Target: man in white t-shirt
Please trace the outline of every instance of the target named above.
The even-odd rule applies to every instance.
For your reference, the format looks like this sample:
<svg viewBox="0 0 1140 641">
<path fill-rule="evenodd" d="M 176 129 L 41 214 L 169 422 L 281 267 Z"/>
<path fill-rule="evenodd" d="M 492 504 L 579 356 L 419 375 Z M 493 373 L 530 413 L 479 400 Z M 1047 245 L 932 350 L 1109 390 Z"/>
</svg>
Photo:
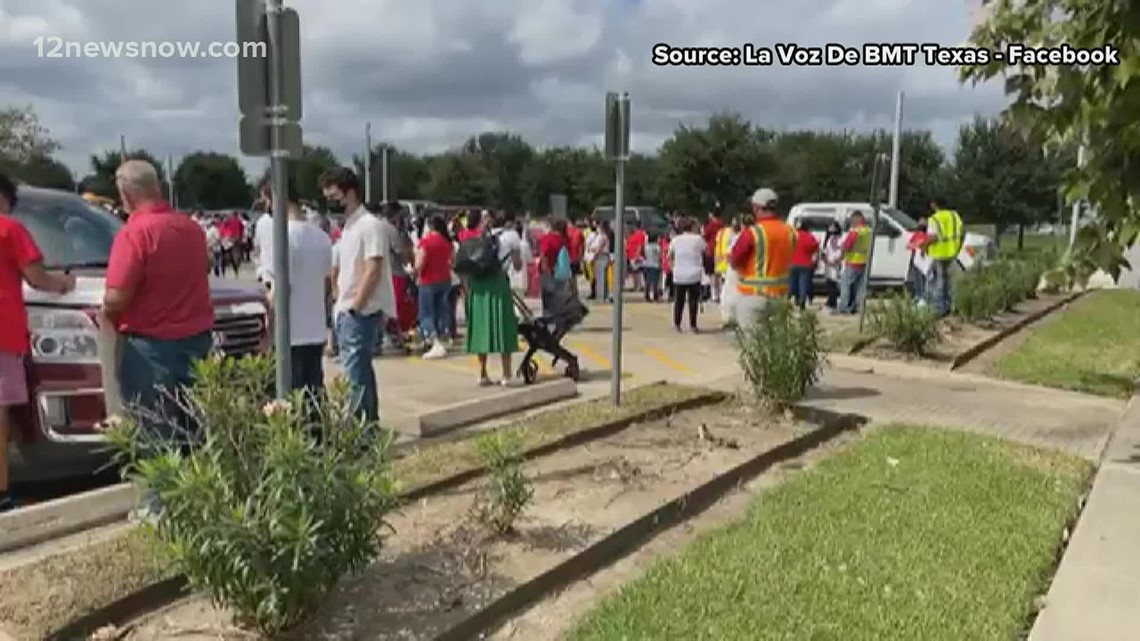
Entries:
<svg viewBox="0 0 1140 641">
<path fill-rule="evenodd" d="M 261 215 L 255 223 L 253 240 L 257 280 L 263 284 L 267 282 L 266 271 L 272 269 L 273 259 L 272 254 L 273 226 L 271 209 Z"/>
<path fill-rule="evenodd" d="M 379 420 L 379 394 L 372 359 L 384 318 L 396 316 L 395 296 L 388 259 L 388 249 L 379 219 L 364 207 L 360 199 L 359 179 L 350 168 L 340 167 L 326 171 L 319 180 L 325 198 L 333 209 L 343 208 L 347 215 L 337 249 L 337 297 L 333 309 L 340 355 L 352 396 L 354 411 L 372 423 Z"/>
<path fill-rule="evenodd" d="M 330 277 L 332 262 L 332 247 L 330 238 L 318 227 L 306 221 L 303 211 L 297 203 L 290 183 L 286 206 L 288 217 L 288 240 L 290 311 L 290 335 L 292 370 L 292 389 L 304 391 L 309 397 L 315 397 L 324 388 L 323 355 L 326 338 L 326 318 L 324 314 L 315 314 L 314 310 L 323 309 L 330 286 Z M 262 193 L 263 200 L 272 208 L 272 196 L 270 186 L 264 185 Z M 264 276 L 269 284 L 275 280 L 274 265 L 265 266 Z"/>
</svg>

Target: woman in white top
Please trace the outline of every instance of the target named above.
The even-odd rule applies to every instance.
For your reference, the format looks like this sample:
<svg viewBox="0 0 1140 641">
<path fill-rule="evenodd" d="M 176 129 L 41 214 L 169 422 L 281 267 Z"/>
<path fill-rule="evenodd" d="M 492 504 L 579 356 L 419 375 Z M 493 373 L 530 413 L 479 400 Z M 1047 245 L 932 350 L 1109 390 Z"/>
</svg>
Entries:
<svg viewBox="0 0 1140 641">
<path fill-rule="evenodd" d="M 826 289 L 826 305 L 828 309 L 836 309 L 839 297 L 839 284 L 842 266 L 843 250 L 841 245 L 843 238 L 843 230 L 837 221 L 832 221 L 828 227 L 821 245 Z"/>
<path fill-rule="evenodd" d="M 590 300 L 598 300 L 600 294 L 601 300 L 609 300 L 610 296 L 607 278 L 607 273 L 610 262 L 610 255 L 609 236 L 606 232 L 607 223 L 603 221 L 600 226 L 593 229 L 587 243 L 585 254 L 587 260 L 591 266 L 593 278 L 591 285 Z"/>
<path fill-rule="evenodd" d="M 704 256 L 706 244 L 702 237 L 694 231 L 695 225 L 691 219 L 685 219 L 681 224 L 681 233 L 670 242 L 668 254 L 673 273 L 673 283 L 676 294 L 674 299 L 673 318 L 675 328 L 678 332 L 682 331 L 681 327 L 682 313 L 688 304 L 688 317 L 690 330 L 694 333 L 698 333 L 697 319 L 702 293 L 701 283 L 704 272 Z"/>
<path fill-rule="evenodd" d="M 497 237 L 499 249 L 499 259 L 504 269 L 498 273 L 482 276 L 473 276 L 467 281 L 466 306 L 467 315 L 466 351 L 477 356 L 480 369 L 478 383 L 483 386 L 492 384 L 487 369 L 488 354 L 499 354 L 501 358 L 502 378 L 500 385 L 507 386 L 513 382 L 512 354 L 518 351 L 518 319 L 516 315 L 508 275 L 510 269 L 518 270 L 523 267 L 522 258 L 521 239 L 513 227 L 513 216 L 501 213 L 493 222 L 490 233 Z"/>
</svg>

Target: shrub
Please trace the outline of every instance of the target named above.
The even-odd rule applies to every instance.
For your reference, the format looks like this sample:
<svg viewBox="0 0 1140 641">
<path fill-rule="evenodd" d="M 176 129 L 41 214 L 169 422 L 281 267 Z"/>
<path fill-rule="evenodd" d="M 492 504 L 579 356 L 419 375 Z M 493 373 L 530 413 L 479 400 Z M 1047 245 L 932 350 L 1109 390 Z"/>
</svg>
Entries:
<svg viewBox="0 0 1140 641">
<path fill-rule="evenodd" d="M 936 316 L 927 307 L 919 305 L 909 298 L 901 295 L 885 299 L 881 303 L 867 308 L 871 331 L 884 338 L 897 349 L 905 353 L 924 355 L 928 353 L 931 347 L 939 341 L 940 337 Z"/>
<path fill-rule="evenodd" d="M 808 387 L 815 384 L 819 378 L 826 360 L 818 318 L 813 312 L 796 313 L 788 301 L 775 299 L 752 323 L 735 328 L 735 335 L 740 350 L 739 359 L 745 378 L 753 390 L 755 397 L 774 409 L 781 409 L 802 399 Z"/>
<path fill-rule="evenodd" d="M 986 273 L 987 267 L 976 267 L 958 276 L 951 284 L 951 291 L 953 312 L 963 319 L 969 322 L 979 322 L 991 318 L 1001 310 L 1001 295 Z"/>
<path fill-rule="evenodd" d="M 529 504 L 533 497 L 533 487 L 523 472 L 522 465 L 523 461 L 522 450 L 524 435 L 520 432 L 509 432 L 495 430 L 477 437 L 476 446 L 488 475 L 479 497 L 478 514 L 481 521 L 495 533 L 501 535 L 513 531 L 516 520 Z"/>
<path fill-rule="evenodd" d="M 164 512 L 151 527 L 161 545 L 195 588 L 234 613 L 238 623 L 270 635 L 299 623 L 316 608 L 341 576 L 364 568 L 379 552 L 383 542 L 383 517 L 395 504 L 395 484 L 390 474 L 389 435 L 353 417 L 344 380 L 337 381 L 311 404 L 298 394 L 286 400 L 271 400 L 272 358 L 225 359 L 215 358 L 195 364 L 195 382 L 180 400 L 201 431 L 184 449 L 156 440 L 133 419 L 115 419 L 108 429 L 109 439 L 124 464 L 127 477 L 159 495 Z"/>
</svg>

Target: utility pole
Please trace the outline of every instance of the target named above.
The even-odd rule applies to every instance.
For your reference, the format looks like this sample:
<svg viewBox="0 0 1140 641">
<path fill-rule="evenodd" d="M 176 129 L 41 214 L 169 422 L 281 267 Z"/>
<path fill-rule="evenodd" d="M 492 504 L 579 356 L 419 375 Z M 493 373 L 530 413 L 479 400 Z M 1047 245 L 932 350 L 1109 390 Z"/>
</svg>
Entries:
<svg viewBox="0 0 1140 641">
<path fill-rule="evenodd" d="M 364 162 L 365 186 L 365 203 L 372 203 L 372 185 L 371 158 L 372 154 L 371 131 L 371 127 L 370 123 L 365 123 L 365 150 L 363 164 Z"/>
<path fill-rule="evenodd" d="M 859 323 L 859 331 L 861 335 L 864 329 L 866 309 L 866 301 L 868 296 L 871 280 L 873 265 L 876 234 L 880 217 L 881 199 L 881 193 L 879 181 L 881 177 L 880 166 L 888 160 L 884 154 L 876 153 L 872 174 L 872 194 L 871 198 L 872 216 L 870 223 L 869 245 L 866 264 L 858 293 Z"/>
<path fill-rule="evenodd" d="M 166 159 L 166 174 L 169 196 L 172 208 L 176 210 L 178 209 L 178 199 L 175 187 L 175 175 L 172 155 L 168 155 Z"/>
<path fill-rule="evenodd" d="M 120 164 L 125 163 L 127 159 L 127 150 L 126 146 L 125 135 L 121 133 L 120 138 Z"/>
<path fill-rule="evenodd" d="M 389 148 L 388 144 L 384 144 L 381 149 L 382 189 L 382 194 L 384 202 L 389 202 L 391 197 L 390 190 L 390 163 Z"/>
<path fill-rule="evenodd" d="M 892 209 L 897 208 L 899 175 L 901 160 L 901 141 L 903 114 L 904 92 L 898 91 L 893 134 L 889 185 L 888 207 Z"/>
<path fill-rule="evenodd" d="M 612 344 L 611 401 L 616 406 L 620 405 L 621 393 L 624 274 L 624 261 L 621 257 L 623 252 L 625 231 L 624 219 L 625 175 L 626 163 L 629 157 L 630 121 L 630 99 L 628 93 L 619 94 L 610 92 L 606 97 L 606 121 L 605 125 L 606 155 L 615 162 L 614 246 L 612 250 L 619 259 L 611 261 L 613 272 L 612 293 L 614 297 L 613 312 Z"/>
</svg>

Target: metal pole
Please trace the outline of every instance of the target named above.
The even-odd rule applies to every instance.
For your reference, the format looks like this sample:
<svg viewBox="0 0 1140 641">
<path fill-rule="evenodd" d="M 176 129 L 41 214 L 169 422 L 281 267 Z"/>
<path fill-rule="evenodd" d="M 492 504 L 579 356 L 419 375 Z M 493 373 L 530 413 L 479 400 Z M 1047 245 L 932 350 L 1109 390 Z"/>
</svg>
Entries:
<svg viewBox="0 0 1140 641">
<path fill-rule="evenodd" d="M 873 184 L 871 201 L 872 213 L 872 219 L 870 229 L 870 241 L 868 249 L 867 260 L 858 296 L 859 318 L 859 332 L 863 333 L 866 310 L 866 301 L 871 279 L 873 264 L 876 234 L 878 226 L 881 200 L 878 181 L 880 177 L 880 162 L 885 159 L 876 153 L 872 174 L 872 184 Z"/>
<path fill-rule="evenodd" d="M 372 148 L 371 139 L 371 127 L 370 123 L 366 123 L 365 128 L 365 145 L 364 164 L 365 186 L 365 203 L 372 203 L 372 188 L 371 157 Z"/>
<path fill-rule="evenodd" d="M 1073 203 L 1069 238 L 1068 253 L 1072 253 L 1076 241 L 1078 225 L 1080 220 L 1082 204 L 1082 200 L 1078 199 Z M 1077 163 L 1079 169 L 1084 167 L 1085 161 L 1085 147 L 1083 144 L 1078 147 L 1078 156 Z"/>
<path fill-rule="evenodd" d="M 387 144 L 385 144 L 382 149 L 381 155 L 382 167 L 382 195 L 385 202 L 390 201 L 390 188 L 389 171 L 390 167 L 389 148 Z"/>
<path fill-rule="evenodd" d="M 166 173 L 171 207 L 176 210 L 178 209 L 178 200 L 175 185 L 175 180 L 173 160 L 173 156 L 169 155 L 167 157 L 167 168 Z"/>
<path fill-rule="evenodd" d="M 125 139 L 125 135 L 121 133 L 120 138 L 120 160 L 121 164 L 126 162 L 127 158 L 127 152 Z"/>
<path fill-rule="evenodd" d="M 903 114 L 904 92 L 898 91 L 892 146 L 889 185 L 888 208 L 897 208 L 898 194 L 899 173 L 901 162 L 901 141 Z"/>
<path fill-rule="evenodd" d="M 615 246 L 611 248 L 611 262 L 613 266 L 613 276 L 612 293 L 614 297 L 613 311 L 612 346 L 611 399 L 614 406 L 619 406 L 621 401 L 622 345 L 625 244 L 624 213 L 626 149 L 620 149 L 624 145 L 619 142 L 619 153 L 616 163 L 615 180 L 614 231 Z M 618 111 L 618 131 L 620 141 L 625 125 L 624 120 L 626 113 L 625 104 L 629 101 L 628 94 L 623 94 L 619 100 Z"/>
<path fill-rule="evenodd" d="M 277 398 L 286 398 L 291 390 L 290 291 L 286 196 L 287 192 L 287 171 L 286 160 L 289 154 L 285 149 L 284 140 L 285 108 L 283 93 L 284 70 L 283 65 L 281 24 L 282 0 L 266 0 L 267 23 L 270 47 L 270 118 L 272 125 L 272 141 L 271 164 L 273 202 L 272 209 L 273 221 L 272 256 L 273 260 L 274 334 Z"/>
</svg>

